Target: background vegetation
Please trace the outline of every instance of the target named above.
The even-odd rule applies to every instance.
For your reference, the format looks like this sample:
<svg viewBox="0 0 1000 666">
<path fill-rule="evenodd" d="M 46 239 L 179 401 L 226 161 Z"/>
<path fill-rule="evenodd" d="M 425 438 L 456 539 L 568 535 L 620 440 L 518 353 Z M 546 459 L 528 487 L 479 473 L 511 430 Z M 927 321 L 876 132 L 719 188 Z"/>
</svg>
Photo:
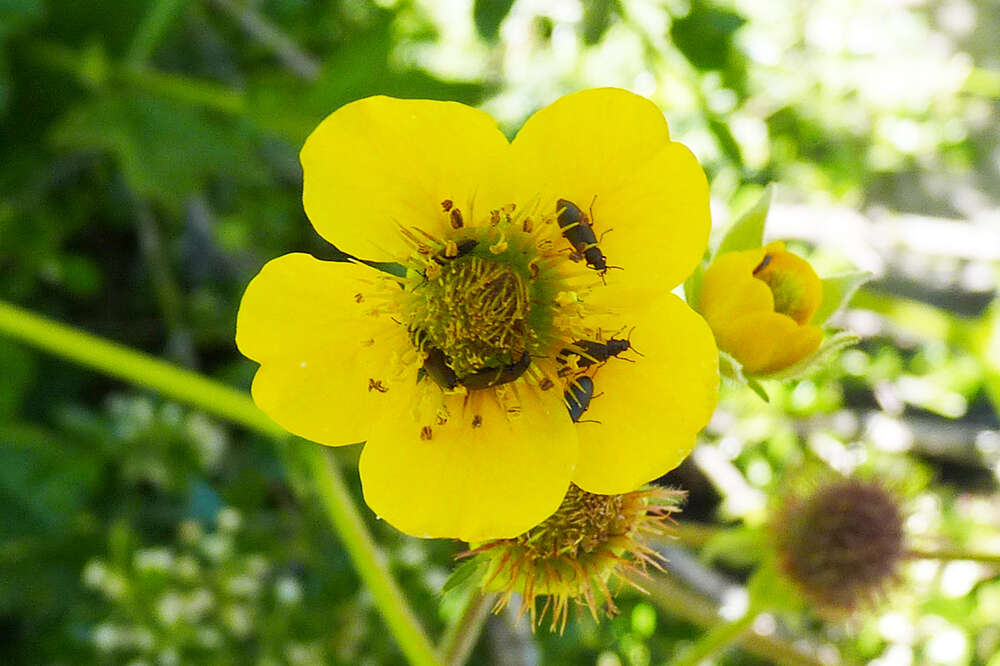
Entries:
<svg viewBox="0 0 1000 666">
<path fill-rule="evenodd" d="M 905 502 L 912 548 L 949 552 L 907 563 L 895 592 L 871 612 L 851 622 L 823 622 L 814 612 L 768 614 L 757 629 L 825 663 L 1000 665 L 1000 565 L 968 554 L 1000 552 L 1000 330 L 993 301 L 1000 258 L 1000 7 L 995 0 L 846 1 L 568 0 L 433 1 L 177 0 L 0 0 L 0 298 L 246 389 L 255 367 L 233 348 L 235 312 L 242 289 L 266 260 L 296 249 L 335 259 L 339 253 L 315 235 L 302 212 L 298 147 L 322 117 L 348 101 L 373 94 L 458 100 L 486 108 L 512 133 L 531 112 L 568 91 L 613 84 L 647 95 L 665 109 L 674 137 L 693 148 L 711 177 L 717 227 L 754 201 L 769 181 L 780 185 L 769 232 L 795 244 L 825 274 L 856 265 L 877 275 L 838 320 L 863 336 L 862 344 L 825 372 L 791 386 L 769 385 L 770 404 L 744 389 L 729 389 L 695 456 L 665 480 L 691 491 L 677 543 L 664 545 L 673 572 L 649 598 L 626 590 L 618 617 L 596 624 L 582 613 L 561 636 L 531 632 L 506 614 L 490 619 L 472 658 L 475 663 L 661 664 L 701 633 L 718 605 L 738 606 L 766 524 L 766 510 L 806 468 L 866 473 L 890 480 Z M 271 440 L 0 337 L 0 662 L 7 664 L 389 664 L 403 661 L 317 503 Z M 438 596 L 461 544 L 408 539 L 365 515 L 422 622 L 436 636 L 459 610 L 456 601 Z M 768 663 L 764 657 L 731 651 L 726 663 Z M 356 448 L 338 452 L 354 485 Z"/>
</svg>

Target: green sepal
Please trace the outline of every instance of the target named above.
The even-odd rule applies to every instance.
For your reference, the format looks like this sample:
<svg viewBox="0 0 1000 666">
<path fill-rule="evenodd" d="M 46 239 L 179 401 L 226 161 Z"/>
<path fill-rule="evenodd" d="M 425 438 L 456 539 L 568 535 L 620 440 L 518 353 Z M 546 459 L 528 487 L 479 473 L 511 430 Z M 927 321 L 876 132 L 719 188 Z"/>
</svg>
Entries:
<svg viewBox="0 0 1000 666">
<path fill-rule="evenodd" d="M 840 331 L 828 337 L 816 352 L 789 367 L 760 377 L 771 380 L 787 381 L 804 378 L 832 362 L 839 352 L 846 348 L 854 345 L 860 341 L 860 337 L 852 331 Z"/>
<path fill-rule="evenodd" d="M 727 230 L 714 254 L 713 259 L 727 252 L 750 250 L 762 247 L 766 221 L 774 195 L 774 185 L 768 185 L 758 202 L 733 222 Z"/>
<path fill-rule="evenodd" d="M 757 394 L 764 401 L 769 403 L 769 397 L 766 391 L 760 383 L 755 379 L 744 374 L 741 363 L 731 355 L 721 350 L 719 352 L 719 367 L 720 375 L 725 378 L 749 388 Z"/>
<path fill-rule="evenodd" d="M 705 257 L 695 268 L 683 284 L 685 302 L 694 310 L 700 312 L 699 299 L 702 282 L 706 271 L 706 265 L 710 258 L 710 254 L 706 251 Z"/>
<path fill-rule="evenodd" d="M 853 271 L 821 279 L 822 285 L 822 299 L 818 309 L 810 321 L 813 325 L 822 326 L 827 320 L 848 303 L 851 298 L 861 285 L 869 281 L 873 277 L 871 273 L 866 271 Z"/>
<path fill-rule="evenodd" d="M 461 590 L 465 590 L 479 585 L 483 572 L 478 571 L 486 565 L 485 561 L 479 557 L 472 557 L 454 569 L 442 587 L 441 594 L 443 595 Z"/>
</svg>

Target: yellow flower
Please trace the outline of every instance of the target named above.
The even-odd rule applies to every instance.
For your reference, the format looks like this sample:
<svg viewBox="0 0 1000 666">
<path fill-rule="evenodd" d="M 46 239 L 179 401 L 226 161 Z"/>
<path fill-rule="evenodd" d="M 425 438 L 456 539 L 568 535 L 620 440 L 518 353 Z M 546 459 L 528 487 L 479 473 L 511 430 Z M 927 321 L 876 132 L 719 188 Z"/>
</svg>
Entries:
<svg viewBox="0 0 1000 666">
<path fill-rule="evenodd" d="M 717 398 L 717 352 L 707 324 L 670 291 L 694 268 L 706 247 L 709 224 L 707 181 L 690 151 L 671 140 L 661 112 L 647 100 L 614 88 L 572 94 L 533 115 L 510 143 L 487 114 L 457 103 L 372 97 L 347 105 L 326 118 L 307 140 L 302 152 L 305 210 L 318 232 L 342 250 L 366 260 L 399 264 L 397 270 L 380 271 L 361 263 L 329 263 L 296 253 L 270 261 L 250 284 L 239 309 L 236 340 L 242 353 L 261 364 L 251 389 L 258 406 L 289 431 L 325 445 L 342 445 L 366 440 L 359 465 L 366 502 L 377 514 L 402 531 L 421 537 L 452 537 L 470 541 L 515 537 L 556 511 L 571 481 L 591 493 L 628 493 L 680 463 L 711 414 Z"/>
<path fill-rule="evenodd" d="M 713 330 L 718 346 L 741 363 L 745 372 L 753 374 L 766 374 L 784 369 L 807 357 L 818 349 L 824 335 L 820 327 L 808 324 L 822 302 L 822 282 L 807 261 L 785 250 L 783 242 L 773 242 L 765 247 L 721 254 L 705 272 L 699 296 L 699 310 Z"/>
</svg>

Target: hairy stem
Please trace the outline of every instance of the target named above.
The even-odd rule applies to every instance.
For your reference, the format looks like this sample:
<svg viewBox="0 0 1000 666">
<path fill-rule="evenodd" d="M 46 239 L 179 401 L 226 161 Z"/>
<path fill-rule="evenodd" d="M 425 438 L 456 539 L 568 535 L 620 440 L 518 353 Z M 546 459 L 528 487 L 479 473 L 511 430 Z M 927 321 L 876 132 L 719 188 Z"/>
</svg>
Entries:
<svg viewBox="0 0 1000 666">
<path fill-rule="evenodd" d="M 476 590 L 472 590 L 467 599 L 461 612 L 452 625 L 448 627 L 438 647 L 438 653 L 446 666 L 460 666 L 466 663 L 479 638 L 484 624 L 495 601 L 495 595 L 489 594 L 485 595 Z"/>
</svg>

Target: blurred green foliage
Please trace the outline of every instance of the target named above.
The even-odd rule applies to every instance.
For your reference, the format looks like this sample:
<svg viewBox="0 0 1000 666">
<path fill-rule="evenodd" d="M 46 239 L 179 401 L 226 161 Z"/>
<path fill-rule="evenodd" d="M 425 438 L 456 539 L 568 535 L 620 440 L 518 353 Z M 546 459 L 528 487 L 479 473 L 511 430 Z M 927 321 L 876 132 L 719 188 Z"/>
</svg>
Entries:
<svg viewBox="0 0 1000 666">
<path fill-rule="evenodd" d="M 770 404 L 731 386 L 701 445 L 715 463 L 694 458 L 666 479 L 691 490 L 686 518 L 721 528 L 701 553 L 702 570 L 739 585 L 760 557 L 767 510 L 805 465 L 880 475 L 906 497 L 913 540 L 975 551 L 1000 551 L 1000 433 L 1000 318 L 992 300 L 998 257 L 987 252 L 1000 188 L 996 6 L 988 2 L 797 2 L 597 0 L 593 2 L 209 0 L 0 0 L 0 297 L 246 388 L 254 368 L 233 349 L 234 314 L 243 287 L 267 259 L 294 250 L 343 259 L 313 232 L 302 211 L 297 148 L 324 116 L 346 102 L 371 94 L 456 100 L 488 109 L 510 135 L 532 111 L 568 91 L 613 84 L 648 95 L 666 111 L 675 138 L 691 146 L 707 170 L 716 199 L 742 211 L 773 181 L 804 215 L 831 208 L 955 217 L 984 253 L 952 251 L 946 237 L 919 247 L 882 247 L 882 274 L 839 319 L 865 339 L 829 369 L 795 384 L 769 384 Z M 402 661 L 318 509 L 295 494 L 295 477 L 271 442 L 0 339 L 0 663 L 388 664 Z M 912 564 L 886 605 L 847 626 L 824 622 L 808 612 L 778 614 L 776 635 L 805 642 L 819 657 L 884 664 L 998 664 L 1000 585 L 996 567 L 928 560 Z M 562 636 L 530 632 L 502 617 L 489 622 L 474 663 L 662 664 L 702 631 L 651 599 L 626 591 L 617 617 L 596 624 L 582 612 Z M 460 545 L 409 539 L 370 521 L 424 624 L 436 634 L 458 610 L 438 595 Z M 840 248 L 800 246 L 829 275 L 851 267 Z M 734 651 L 724 663 L 765 663 Z"/>
</svg>

